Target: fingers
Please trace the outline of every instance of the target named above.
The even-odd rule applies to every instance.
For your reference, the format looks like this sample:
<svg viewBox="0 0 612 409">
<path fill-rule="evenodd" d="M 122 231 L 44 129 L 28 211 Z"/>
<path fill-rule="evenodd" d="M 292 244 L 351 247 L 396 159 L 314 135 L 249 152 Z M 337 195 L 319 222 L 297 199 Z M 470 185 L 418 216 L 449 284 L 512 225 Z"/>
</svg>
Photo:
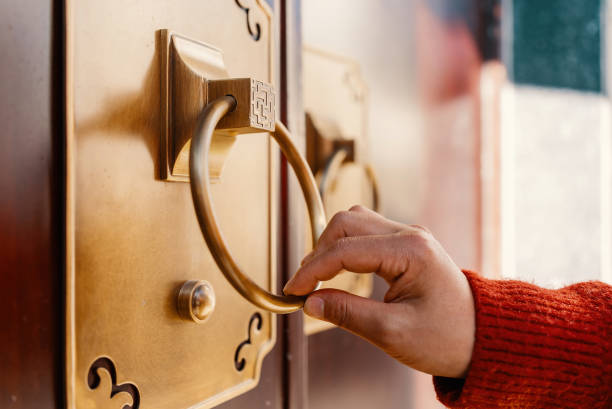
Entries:
<svg viewBox="0 0 612 409">
<path fill-rule="evenodd" d="M 305 264 L 317 253 L 325 250 L 337 240 L 344 237 L 388 234 L 398 232 L 405 226 L 387 219 L 375 212 L 362 206 L 357 205 L 352 207 L 347 211 L 338 212 L 331 219 L 318 241 L 314 250 L 303 259 L 301 265 Z"/>
<path fill-rule="evenodd" d="M 386 345 L 388 340 L 393 338 L 393 328 L 397 327 L 398 315 L 402 307 L 395 304 L 388 304 L 357 296 L 338 290 L 325 289 L 316 292 L 309 296 L 304 307 L 304 312 L 312 317 L 332 323 L 352 332 L 382 347 Z M 403 309 L 401 319 L 406 319 Z"/>
<path fill-rule="evenodd" d="M 304 295 L 314 290 L 318 281 L 325 281 L 331 279 L 344 269 L 358 273 L 377 273 L 387 281 L 391 283 L 408 270 L 410 259 L 412 234 L 407 233 L 375 236 L 346 237 L 335 241 L 332 246 L 317 254 L 304 264 L 287 284 L 284 289 L 286 294 Z"/>
</svg>

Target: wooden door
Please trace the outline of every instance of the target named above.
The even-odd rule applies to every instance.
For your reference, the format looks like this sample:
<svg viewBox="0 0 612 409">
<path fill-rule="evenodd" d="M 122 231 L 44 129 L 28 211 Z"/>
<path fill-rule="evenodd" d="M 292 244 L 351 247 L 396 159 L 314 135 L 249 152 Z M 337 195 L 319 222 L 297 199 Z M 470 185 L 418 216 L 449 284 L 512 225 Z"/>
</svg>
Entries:
<svg viewBox="0 0 612 409">
<path fill-rule="evenodd" d="M 63 300 L 62 296 L 63 278 L 63 176 L 62 107 L 53 102 L 62 98 L 62 28 L 54 23 L 62 20 L 61 2 L 5 1 L 0 6 L 0 41 L 5 57 L 0 65 L 0 117 L 4 125 L 1 138 L 0 169 L 0 303 L 2 321 L 0 332 L 0 408 L 60 408 L 64 399 L 62 375 L 63 359 Z"/>
<path fill-rule="evenodd" d="M 123 174 L 125 195 L 136 197 L 143 193 L 138 174 L 149 182 L 166 184 L 162 191 L 184 190 L 173 197 L 178 204 L 189 190 L 160 180 L 159 157 L 160 73 L 159 59 L 160 31 L 172 20 L 195 38 L 207 31 L 197 32 L 204 21 L 220 21 L 228 15 L 246 41 L 267 40 L 265 66 L 236 69 L 234 75 L 252 74 L 276 84 L 280 59 L 272 53 L 279 36 L 278 11 L 263 2 L 233 2 L 178 6 L 172 2 L 109 5 L 62 2 L 41 5 L 24 2 L 5 2 L 2 6 L 3 47 L 10 57 L 2 65 L 2 116 L 6 123 L 1 166 L 2 278 L 3 331 L 0 340 L 4 353 L 0 363 L 0 406 L 14 408 L 109 407 L 144 406 L 176 407 L 173 399 L 145 402 L 142 383 L 121 372 L 128 368 L 102 354 L 103 366 L 83 374 L 79 356 L 84 349 L 96 344 L 102 316 L 71 316 L 81 285 L 89 286 L 86 281 L 78 282 L 98 256 L 111 258 L 101 263 L 113 270 L 111 259 L 120 260 L 117 253 L 144 242 L 133 236 L 125 241 L 103 236 L 157 224 L 152 218 L 136 220 L 145 214 L 137 209 L 124 220 L 126 206 L 106 207 L 111 202 L 127 204 L 131 199 L 116 196 L 120 180 L 113 177 Z M 249 322 L 243 323 L 237 344 L 231 347 L 230 366 L 243 357 L 252 368 L 254 381 L 229 392 L 235 399 L 222 396 L 202 408 L 228 401 L 223 407 L 246 408 L 259 401 L 265 407 L 282 408 L 287 400 L 284 319 L 262 313 L 261 333 L 269 330 L 271 339 L 260 353 L 238 356 L 240 345 L 252 346 Z M 260 180 L 269 181 L 262 209 L 271 248 L 263 251 L 265 265 L 274 266 L 282 253 L 275 236 L 277 223 L 266 219 L 281 214 L 267 206 L 281 206 L 277 201 L 280 179 L 273 166 L 265 166 Z M 266 161 L 277 162 L 278 151 L 261 137 L 259 142 L 247 142 L 243 149 L 259 152 Z M 102 293 L 127 282 L 103 282 L 105 277 L 92 283 L 101 303 L 112 305 L 113 299 Z M 147 381 L 164 376 L 160 390 L 178 388 L 172 382 L 173 365 L 165 375 L 155 370 L 146 373 Z M 140 329 L 134 320 L 113 343 L 129 344 Z M 110 308 L 116 322 L 131 322 L 131 312 Z M 86 384 L 97 399 L 78 394 L 72 382 Z M 253 56 L 228 53 L 236 68 L 236 59 L 253 62 Z M 144 343 L 135 344 L 133 352 L 157 340 L 155 330 Z M 173 311 L 172 294 L 160 303 Z M 132 248 L 137 259 L 149 250 Z M 140 37 L 134 34 L 145 25 L 149 33 Z M 94 371 L 100 375 L 99 385 L 91 381 Z M 129 280 L 131 267 L 120 275 Z M 284 277 L 274 275 L 273 279 L 284 283 Z M 134 285 L 134 293 L 147 288 Z M 268 353 L 260 373 L 258 366 Z M 264 16 L 268 22 L 251 20 Z M 112 181 L 105 188 L 103 177 Z M 142 297 L 142 307 L 151 301 Z M 78 341 L 78 331 L 87 327 Z M 151 269 L 153 280 L 160 278 Z M 162 200 L 158 194 L 151 202 Z M 277 284 L 269 280 L 271 290 Z M 89 251 L 92 258 L 82 256 Z"/>
</svg>

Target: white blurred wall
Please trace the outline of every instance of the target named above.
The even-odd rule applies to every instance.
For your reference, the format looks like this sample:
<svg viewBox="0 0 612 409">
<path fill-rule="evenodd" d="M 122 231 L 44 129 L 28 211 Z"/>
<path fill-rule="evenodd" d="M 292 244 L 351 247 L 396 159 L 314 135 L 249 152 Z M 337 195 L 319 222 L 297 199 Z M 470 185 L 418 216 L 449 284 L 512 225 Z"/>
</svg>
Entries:
<svg viewBox="0 0 612 409">
<path fill-rule="evenodd" d="M 302 2 L 304 44 L 345 56 L 357 61 L 361 66 L 364 79 L 369 90 L 369 114 L 367 119 L 370 142 L 371 161 L 379 177 L 381 197 L 381 213 L 395 220 L 407 222 L 413 220 L 418 210 L 420 196 L 419 171 L 421 167 L 422 149 L 418 119 L 413 99 L 414 79 L 412 16 L 412 3 L 401 0 L 307 0 Z"/>
<path fill-rule="evenodd" d="M 530 281 L 546 287 L 556 288 L 583 280 L 610 280 L 610 155 L 610 109 L 609 98 L 598 94 L 558 89 L 508 85 L 503 94 L 502 111 L 502 140 L 503 250 L 502 255 L 504 276 Z"/>
</svg>

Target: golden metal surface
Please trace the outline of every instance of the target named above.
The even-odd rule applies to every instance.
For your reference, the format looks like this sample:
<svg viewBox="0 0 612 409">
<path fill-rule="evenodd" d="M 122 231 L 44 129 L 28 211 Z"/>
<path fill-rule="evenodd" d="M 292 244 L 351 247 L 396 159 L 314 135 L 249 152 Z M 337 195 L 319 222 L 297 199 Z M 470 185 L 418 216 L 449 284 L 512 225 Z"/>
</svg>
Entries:
<svg viewBox="0 0 612 409">
<path fill-rule="evenodd" d="M 302 308 L 306 297 L 275 295 L 263 289 L 251 280 L 235 260 L 219 228 L 211 200 L 208 156 L 214 131 L 225 131 L 219 125 L 224 122 L 230 131 L 248 123 L 252 126 L 268 126 L 267 120 L 254 122 L 248 112 L 250 107 L 255 106 L 254 93 L 249 91 L 255 87 L 260 88 L 257 84 L 249 83 L 242 80 L 236 80 L 244 83 L 244 87 L 235 84 L 231 81 L 226 81 L 222 84 L 215 84 L 220 86 L 219 97 L 208 104 L 202 114 L 191 142 L 190 162 L 190 182 L 195 209 L 202 232 L 215 261 L 231 285 L 246 299 L 258 307 L 277 313 L 290 313 Z M 276 123 L 276 129 L 273 135 L 296 174 L 303 190 L 311 221 L 312 240 L 316 243 L 326 224 L 326 218 L 314 179 L 305 160 L 293 144 L 289 132 L 281 123 Z"/>
<path fill-rule="evenodd" d="M 343 149 L 338 149 L 332 156 L 322 171 L 319 180 L 319 192 L 324 203 L 325 201 L 326 193 L 330 190 L 330 186 L 335 182 L 337 182 L 338 171 L 346 159 L 347 157 L 347 151 Z"/>
<path fill-rule="evenodd" d="M 372 208 L 375 212 L 379 210 L 380 202 L 379 185 L 378 178 L 375 171 L 373 167 L 369 162 L 364 167 L 365 172 L 371 185 L 372 193 Z"/>
<path fill-rule="evenodd" d="M 177 300 L 177 309 L 180 316 L 187 320 L 191 320 L 197 323 L 204 323 L 210 317 L 214 310 L 216 303 L 216 299 L 212 285 L 204 280 L 189 280 L 182 285 L 178 293 Z"/>
<path fill-rule="evenodd" d="M 368 164 L 369 146 L 367 116 L 367 88 L 362 78 L 359 65 L 354 61 L 339 55 L 310 47 L 305 47 L 303 54 L 304 107 L 308 114 L 315 135 L 307 134 L 307 138 L 318 137 L 318 141 L 307 140 L 307 146 L 314 146 L 322 151 L 313 152 L 314 164 L 323 171 L 317 173 L 317 177 L 326 213 L 331 217 L 337 212 L 358 204 L 377 210 L 379 200 L 375 176 Z M 373 279 L 371 275 L 357 274 L 345 271 L 323 284 L 322 288 L 338 288 L 360 296 L 369 297 L 373 288 Z M 304 332 L 309 335 L 334 327 L 329 323 L 306 317 L 304 321 Z"/>
<path fill-rule="evenodd" d="M 328 192 L 333 189 L 335 184 L 339 183 L 339 175 L 341 167 L 347 162 L 348 151 L 341 148 L 334 153 L 320 174 L 317 178 L 319 181 L 319 193 L 325 206 L 326 204 L 326 197 Z M 371 164 L 368 163 L 363 166 L 363 173 L 367 179 L 371 187 L 371 202 L 372 210 L 378 211 L 379 205 L 379 197 L 378 180 L 375 172 Z M 349 163 L 355 163 L 352 159 Z"/>
<path fill-rule="evenodd" d="M 276 320 L 272 313 L 257 308 L 245 300 L 228 284 L 206 247 L 195 220 L 190 190 L 185 183 L 168 183 L 160 177 L 167 134 L 163 115 L 171 99 L 195 84 L 189 81 L 176 81 L 180 87 L 166 94 L 162 63 L 167 50 L 161 27 L 169 27 L 223 50 L 223 61 L 232 76 L 257 78 L 270 84 L 275 78 L 272 55 L 274 40 L 271 12 L 263 0 L 249 0 L 250 19 L 259 26 L 259 39 L 255 41 L 245 28 L 245 12 L 228 0 L 137 0 L 133 2 L 82 0 L 66 2 L 67 29 L 66 60 L 67 175 L 66 368 L 67 407 L 71 409 L 118 409 L 126 405 L 149 409 L 211 408 L 253 388 L 258 382 L 263 359 L 273 346 L 276 338 Z M 278 148 L 271 143 L 267 133 L 256 133 L 235 140 L 222 156 L 223 177 L 210 187 L 225 238 L 255 283 L 270 292 L 276 291 L 276 248 L 278 188 Z M 206 280 L 216 289 L 216 308 L 203 326 L 187 323 L 177 315 L 177 294 L 184 282 L 191 279 Z M 191 40 L 187 52 L 181 44 L 175 48 L 192 67 L 206 67 L 210 61 L 212 48 Z M 216 78 L 204 68 L 196 68 L 203 78 Z M 207 101 L 200 102 L 191 112 L 199 113 Z M 121 388 L 113 398 L 109 396 L 112 387 Z M 183 126 L 186 130 L 191 119 L 187 115 Z M 250 214 L 250 218 L 237 218 L 235 214 Z"/>
</svg>

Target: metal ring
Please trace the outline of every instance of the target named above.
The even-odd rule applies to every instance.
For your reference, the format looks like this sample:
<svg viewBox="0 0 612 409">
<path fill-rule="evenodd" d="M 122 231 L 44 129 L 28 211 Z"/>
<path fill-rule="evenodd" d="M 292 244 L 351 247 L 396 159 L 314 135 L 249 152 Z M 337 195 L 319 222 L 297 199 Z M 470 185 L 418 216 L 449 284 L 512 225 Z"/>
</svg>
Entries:
<svg viewBox="0 0 612 409">
<path fill-rule="evenodd" d="M 332 183 L 337 179 L 338 173 L 342 165 L 348 154 L 346 150 L 341 148 L 334 153 L 326 163 L 322 171 L 319 186 L 319 194 L 324 202 L 325 195 L 329 189 Z"/>
<path fill-rule="evenodd" d="M 379 187 L 378 178 L 371 164 L 367 163 L 364 167 L 365 172 L 370 182 L 372 189 L 372 202 L 373 210 L 377 212 L 379 211 Z"/>
<path fill-rule="evenodd" d="M 273 294 L 261 288 L 246 275 L 234 259 L 218 226 L 211 200 L 208 159 L 211 141 L 217 124 L 225 115 L 236 107 L 236 99 L 231 96 L 223 96 L 209 103 L 202 112 L 191 142 L 189 167 L 190 171 L 190 184 L 197 218 L 204 237 L 212 255 L 221 271 L 233 287 L 245 298 L 258 307 L 279 314 L 291 313 L 303 307 L 306 296 L 285 296 Z M 291 141 L 290 133 L 281 123 L 277 122 L 273 136 L 290 164 L 293 168 L 303 191 L 309 213 L 313 244 L 314 245 L 325 228 L 326 222 L 323 205 L 314 179 L 305 160 Z"/>
<path fill-rule="evenodd" d="M 319 193 L 323 201 L 325 200 L 325 196 L 333 182 L 337 179 L 339 171 L 349 153 L 344 148 L 340 148 L 331 156 L 320 174 Z M 379 197 L 378 180 L 372 166 L 369 163 L 364 166 L 364 171 L 372 187 L 372 210 L 378 211 L 379 207 Z"/>
</svg>

